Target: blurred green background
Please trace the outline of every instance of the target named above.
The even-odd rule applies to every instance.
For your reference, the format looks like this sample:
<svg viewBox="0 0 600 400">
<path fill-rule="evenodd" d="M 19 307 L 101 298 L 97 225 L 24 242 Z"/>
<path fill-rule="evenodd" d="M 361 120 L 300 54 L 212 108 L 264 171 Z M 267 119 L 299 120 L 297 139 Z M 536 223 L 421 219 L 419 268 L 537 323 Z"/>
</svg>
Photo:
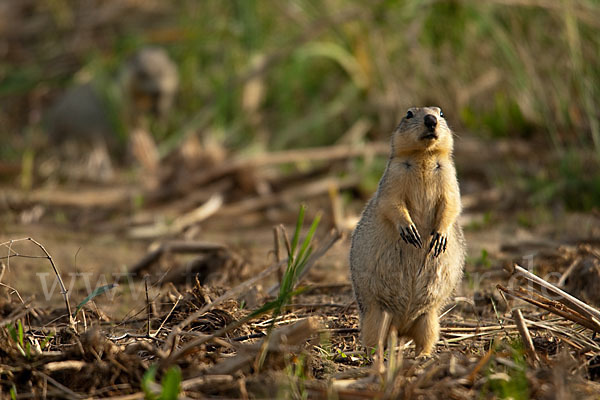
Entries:
<svg viewBox="0 0 600 400">
<path fill-rule="evenodd" d="M 534 144 L 543 168 L 525 172 L 524 186 L 541 202 L 560 200 L 570 209 L 591 209 L 600 205 L 600 2 L 595 0 L 478 0 L 400 1 L 301 0 L 287 1 L 245 0 L 210 1 L 124 1 L 14 0 L 0 4 L 0 124 L 2 142 L 1 159 L 19 161 L 30 144 L 31 131 L 43 131 L 44 111 L 64 89 L 90 77 L 104 87 L 113 110 L 120 106 L 113 83 L 125 58 L 145 44 L 162 45 L 178 65 L 181 83 L 176 104 L 167 121 L 152 130 L 163 154 L 176 147 L 187 134 L 213 138 L 235 152 L 252 152 L 386 139 L 407 108 L 414 105 L 440 105 L 458 136 L 471 135 L 487 140 L 491 147 L 501 140 L 521 140 Z"/>
</svg>

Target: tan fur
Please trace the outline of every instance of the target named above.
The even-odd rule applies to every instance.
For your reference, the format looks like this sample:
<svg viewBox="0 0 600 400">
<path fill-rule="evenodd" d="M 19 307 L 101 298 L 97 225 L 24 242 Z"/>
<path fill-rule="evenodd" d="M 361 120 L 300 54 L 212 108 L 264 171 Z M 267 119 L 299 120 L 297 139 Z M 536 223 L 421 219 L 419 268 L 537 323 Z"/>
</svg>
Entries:
<svg viewBox="0 0 600 400">
<path fill-rule="evenodd" d="M 465 251 L 463 233 L 456 220 L 461 210 L 459 189 L 452 157 L 453 137 L 438 107 L 411 108 L 412 118 L 404 118 L 393 134 L 390 158 L 377 191 L 368 203 L 353 234 L 350 261 L 352 282 L 361 317 L 362 340 L 365 348 L 375 347 L 384 310 L 390 312 L 399 334 L 414 339 L 417 354 L 430 354 L 439 338 L 438 312 L 448 299 L 462 276 Z M 437 119 L 437 125 L 429 131 L 423 120 L 429 113 Z M 414 232 L 414 228 L 419 234 L 407 239 L 406 232 Z M 444 252 L 443 240 L 435 238 L 447 238 Z M 433 240 L 433 250 L 428 251 Z M 438 137 L 426 138 L 428 134 Z"/>
</svg>

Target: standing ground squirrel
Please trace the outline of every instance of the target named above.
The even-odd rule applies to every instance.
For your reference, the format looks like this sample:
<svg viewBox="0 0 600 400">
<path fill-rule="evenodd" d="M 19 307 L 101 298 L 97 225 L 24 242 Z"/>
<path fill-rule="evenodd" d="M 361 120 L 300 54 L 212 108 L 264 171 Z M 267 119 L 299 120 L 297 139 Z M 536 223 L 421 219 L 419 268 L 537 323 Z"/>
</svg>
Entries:
<svg viewBox="0 0 600 400">
<path fill-rule="evenodd" d="M 439 312 L 461 279 L 466 247 L 462 230 L 457 221 L 461 208 L 459 188 L 452 158 L 453 138 L 439 107 L 410 108 L 392 135 L 390 158 L 375 194 L 367 204 L 353 234 L 350 255 L 350 267 L 353 286 L 360 313 L 363 345 L 369 350 L 377 345 L 380 327 L 386 310 L 391 316 L 391 322 L 397 329 L 400 335 L 412 338 L 416 346 L 416 354 L 430 354 L 439 338 Z"/>
</svg>

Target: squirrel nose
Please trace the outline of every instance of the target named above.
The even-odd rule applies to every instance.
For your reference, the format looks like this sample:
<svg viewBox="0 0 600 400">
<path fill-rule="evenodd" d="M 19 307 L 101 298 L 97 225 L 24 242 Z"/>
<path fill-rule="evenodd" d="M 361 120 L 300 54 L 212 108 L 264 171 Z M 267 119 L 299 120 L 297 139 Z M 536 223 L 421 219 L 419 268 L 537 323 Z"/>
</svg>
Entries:
<svg viewBox="0 0 600 400">
<path fill-rule="evenodd" d="M 436 126 L 437 126 L 437 120 L 435 116 L 431 114 L 427 114 L 424 118 L 424 123 L 428 130 L 432 132 L 434 131 Z"/>
</svg>

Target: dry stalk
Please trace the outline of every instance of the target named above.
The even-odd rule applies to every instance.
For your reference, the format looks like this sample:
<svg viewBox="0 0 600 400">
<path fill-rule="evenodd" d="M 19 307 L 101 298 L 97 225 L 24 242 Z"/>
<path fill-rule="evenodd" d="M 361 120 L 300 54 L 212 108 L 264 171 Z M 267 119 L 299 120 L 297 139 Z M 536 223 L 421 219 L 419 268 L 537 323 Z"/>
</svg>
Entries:
<svg viewBox="0 0 600 400">
<path fill-rule="evenodd" d="M 146 302 L 147 320 L 147 328 L 146 333 L 147 337 L 150 337 L 151 325 L 151 310 L 148 291 L 148 285 L 149 275 L 145 275 L 144 279 L 145 291 Z"/>
<path fill-rule="evenodd" d="M 206 305 L 201 309 L 188 316 L 186 319 L 174 327 L 170 335 L 171 336 L 176 334 L 176 331 L 180 331 L 205 313 L 213 309 L 217 306 L 238 295 L 274 272 L 279 268 L 287 263 L 287 258 L 277 263 L 274 263 L 254 277 L 249 279 L 228 291 L 224 294 L 216 299 L 211 303 Z"/>
<path fill-rule="evenodd" d="M 153 335 L 156 338 L 163 327 L 166 321 L 169 319 L 173 312 L 176 308 L 179 303 L 183 298 L 183 297 L 180 293 L 176 301 L 171 309 L 163 320 L 161 324 L 157 330 Z"/>
<path fill-rule="evenodd" d="M 50 263 L 56 276 L 61 289 L 61 293 L 64 299 L 69 320 L 69 326 L 73 329 L 75 329 L 75 324 L 68 297 L 68 291 L 66 288 L 58 270 L 51 256 L 42 244 L 30 237 L 12 240 L 0 244 L 8 248 L 9 254 L 5 257 L 0 257 L 8 260 L 12 257 L 33 258 L 46 258 Z M 12 249 L 12 244 L 21 241 L 29 241 L 34 244 L 44 252 L 45 256 L 32 256 L 19 254 Z"/>
<path fill-rule="evenodd" d="M 239 370 L 248 366 L 263 352 L 275 352 L 283 349 L 285 351 L 290 349 L 294 349 L 302 344 L 308 338 L 318 331 L 319 325 L 318 321 L 315 317 L 310 317 L 299 321 L 292 325 L 287 326 L 274 330 L 271 335 L 263 339 L 261 343 L 246 348 L 250 351 L 239 351 L 235 357 L 224 360 L 217 364 L 206 372 L 210 375 L 221 375 L 232 374 Z"/>
<path fill-rule="evenodd" d="M 576 257 L 571 263 L 569 266 L 561 276 L 557 284 L 558 287 L 564 287 L 566 281 L 580 261 L 581 261 L 581 257 Z"/>
<path fill-rule="evenodd" d="M 62 392 L 60 397 L 63 397 L 69 399 L 82 399 L 88 397 L 76 393 L 70 389 L 48 375 L 39 371 L 32 371 L 33 374 L 38 376 L 46 380 Z"/>
<path fill-rule="evenodd" d="M 477 375 L 488 363 L 491 359 L 495 351 L 494 347 L 494 343 L 491 343 L 488 351 L 484 357 L 482 357 L 473 369 L 469 375 L 468 374 L 467 381 L 471 384 L 473 384 Z"/>
<path fill-rule="evenodd" d="M 316 197 L 327 194 L 331 185 L 336 185 L 341 189 L 345 189 L 357 186 L 359 182 L 359 178 L 351 176 L 341 179 L 326 177 L 320 180 L 297 185 L 297 186 L 284 190 L 280 192 L 262 196 L 258 196 L 249 198 L 224 206 L 216 216 L 220 217 L 231 218 L 259 211 L 269 207 L 285 204 L 295 203 L 300 199 L 305 200 L 309 198 Z"/>
<path fill-rule="evenodd" d="M 158 260 L 164 253 L 197 253 L 220 250 L 227 250 L 226 246 L 221 244 L 206 242 L 173 241 L 172 241 L 170 241 L 160 245 L 155 249 L 151 251 L 129 269 L 129 272 L 136 274 L 147 268 Z"/>
<path fill-rule="evenodd" d="M 167 346 L 170 342 L 173 346 L 169 357 L 161 361 L 161 367 L 165 367 L 169 365 L 190 352 L 196 347 L 241 326 L 250 320 L 248 316 L 232 323 L 208 336 L 193 340 L 187 343 L 178 350 L 174 350 L 175 338 L 181 330 L 206 312 L 213 309 L 218 305 L 231 298 L 239 294 L 253 285 L 260 280 L 274 272 L 287 262 L 287 258 L 281 262 L 273 264 L 256 276 L 240 284 L 215 300 L 213 303 L 205 305 L 202 309 L 190 315 L 173 329 L 166 341 Z M 325 252 L 342 236 L 335 230 L 330 236 L 330 240 L 324 244 L 310 256 L 305 267 L 304 271 L 308 270 Z M 298 281 L 303 277 L 300 274 Z"/>
<path fill-rule="evenodd" d="M 585 316 L 588 316 L 596 325 L 600 326 L 600 311 L 565 292 L 557 287 L 534 274 L 515 264 L 513 273 L 526 279 L 531 282 L 533 282 L 544 288 L 556 296 L 559 297 L 562 302 L 572 309 Z"/>
<path fill-rule="evenodd" d="M 537 293 L 531 291 L 527 291 L 521 288 L 518 290 L 509 289 L 498 283 L 497 288 L 507 294 L 513 297 L 518 298 L 536 306 L 544 309 L 571 321 L 581 325 L 596 332 L 600 332 L 600 324 L 593 319 L 586 315 L 581 315 L 576 311 L 571 309 L 563 303 L 548 299 Z M 533 298 L 534 296 L 538 299 Z"/>
<path fill-rule="evenodd" d="M 378 154 L 387 155 L 389 152 L 389 144 L 382 142 L 376 142 L 358 146 L 352 145 L 342 145 L 296 150 L 291 150 L 262 154 L 253 158 L 233 160 L 230 162 L 219 165 L 215 168 L 205 171 L 193 177 L 184 184 L 172 190 L 177 193 L 185 193 L 189 192 L 191 188 L 203 186 L 212 181 L 222 178 L 227 175 L 233 174 L 238 171 L 261 167 L 291 163 L 341 160 L 349 158 L 364 156 L 371 154 Z"/>
<path fill-rule="evenodd" d="M 573 329 L 569 329 L 563 328 L 557 323 L 547 323 L 525 319 L 523 320 L 529 325 L 540 329 L 544 329 L 554 333 L 564 338 L 568 338 L 579 343 L 580 347 L 588 347 L 592 349 L 597 352 L 600 352 L 600 346 L 581 333 Z"/>
<path fill-rule="evenodd" d="M 379 328 L 378 343 L 377 351 L 376 356 L 376 360 L 374 366 L 375 373 L 383 378 L 385 373 L 384 356 L 384 350 L 386 339 L 389 333 L 391 321 L 391 315 L 388 311 L 384 311 L 383 319 Z"/>
<path fill-rule="evenodd" d="M 537 354 L 527 326 L 525 322 L 522 314 L 520 309 L 513 309 L 512 314 L 513 318 L 521 336 L 526 351 L 529 356 L 532 363 L 539 362 L 539 358 Z"/>
</svg>

